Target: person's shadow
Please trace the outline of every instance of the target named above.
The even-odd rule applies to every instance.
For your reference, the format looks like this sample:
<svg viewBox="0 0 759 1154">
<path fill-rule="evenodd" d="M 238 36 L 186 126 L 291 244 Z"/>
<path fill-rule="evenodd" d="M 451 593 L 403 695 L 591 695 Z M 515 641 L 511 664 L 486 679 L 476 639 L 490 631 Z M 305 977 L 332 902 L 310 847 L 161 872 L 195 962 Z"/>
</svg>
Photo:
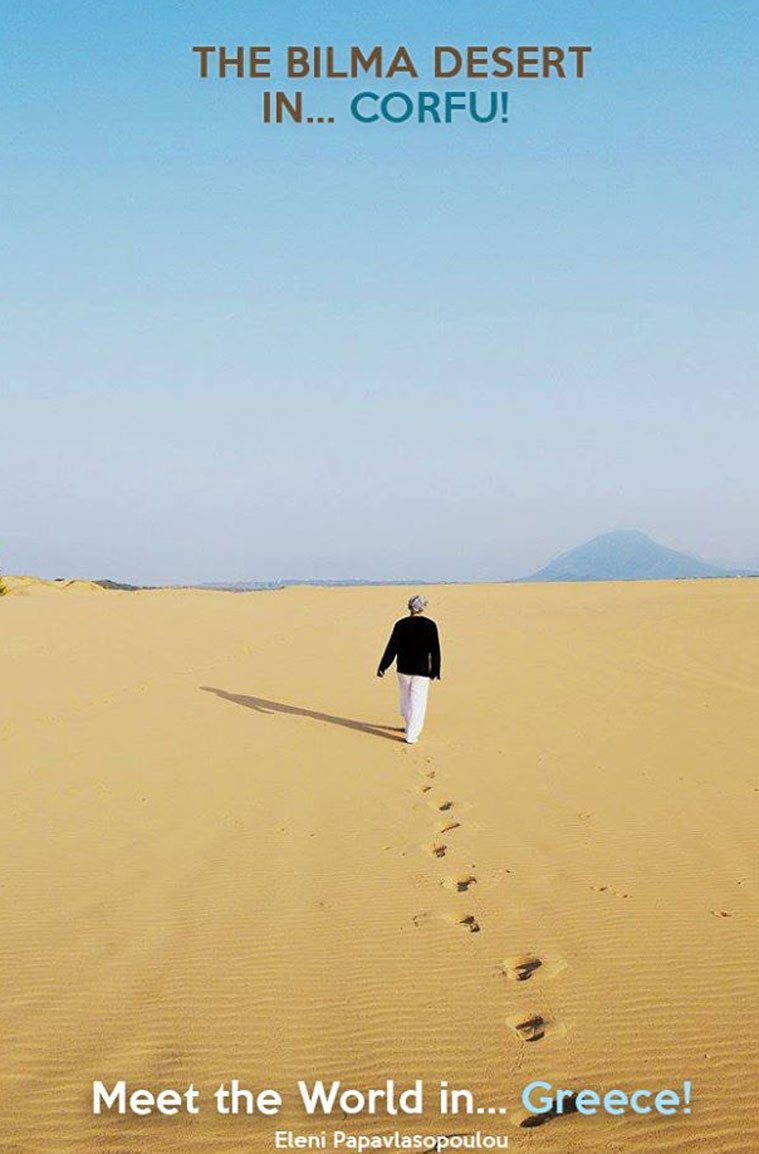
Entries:
<svg viewBox="0 0 759 1154">
<path fill-rule="evenodd" d="M 393 727 L 374 725 L 368 723 L 263 698 L 231 693 L 215 687 L 201 686 L 202 691 L 211 693 L 220 698 L 253 710 L 267 714 L 280 713 L 310 718 L 319 721 L 359 731 L 396 742 L 403 741 L 402 730 L 393 732 Z"/>
</svg>

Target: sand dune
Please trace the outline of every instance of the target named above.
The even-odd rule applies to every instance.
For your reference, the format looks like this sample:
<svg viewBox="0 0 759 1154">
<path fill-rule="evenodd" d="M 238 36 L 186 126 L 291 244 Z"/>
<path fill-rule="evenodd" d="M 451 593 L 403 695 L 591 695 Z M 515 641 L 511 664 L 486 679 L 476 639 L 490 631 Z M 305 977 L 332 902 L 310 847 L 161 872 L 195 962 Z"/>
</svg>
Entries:
<svg viewBox="0 0 759 1154">
<path fill-rule="evenodd" d="M 73 592 L 102 594 L 105 590 L 96 581 L 76 579 L 46 579 L 25 575 L 3 576 L 6 595 L 11 596 L 27 595 L 32 594 L 36 596 L 51 592 L 60 592 L 65 590 L 69 595 Z"/>
<path fill-rule="evenodd" d="M 346 1126 L 343 1118 L 306 1120 L 294 1092 L 296 1079 L 340 1079 L 355 1087 L 445 1079 L 506 1114 L 453 1118 L 357 1119 L 346 1127 L 357 1133 L 508 1133 L 513 1148 L 552 1152 L 749 1151 L 759 1147 L 754 1081 L 759 1069 L 757 814 L 759 803 L 759 580 L 547 586 L 447 586 L 427 591 L 444 644 L 443 682 L 432 687 L 427 732 L 415 748 L 401 743 L 393 680 L 373 677 L 390 623 L 401 613 L 406 593 L 396 588 L 291 589 L 244 594 L 181 590 L 122 592 L 9 579 L 12 596 L 0 600 L 4 678 L 0 702 L 0 836 L 5 852 L 0 950 L 0 1149 L 17 1152 L 266 1151 L 274 1128 L 293 1126 L 302 1134 Z M 253 1088 L 278 1087 L 288 1103 L 279 1117 L 92 1118 L 88 1101 L 93 1078 L 155 1088 L 196 1084 L 202 1095 L 234 1076 Z M 693 1113 L 669 1118 L 561 1117 L 521 1129 L 520 1089 L 536 1077 L 570 1089 L 693 1085 Z"/>
</svg>

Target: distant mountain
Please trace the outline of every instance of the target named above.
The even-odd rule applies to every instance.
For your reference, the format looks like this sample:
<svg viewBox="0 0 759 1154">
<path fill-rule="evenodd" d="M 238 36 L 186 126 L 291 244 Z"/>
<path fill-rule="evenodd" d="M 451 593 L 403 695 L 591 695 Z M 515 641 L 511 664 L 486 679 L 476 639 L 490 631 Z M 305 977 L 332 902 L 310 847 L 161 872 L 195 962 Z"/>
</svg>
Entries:
<svg viewBox="0 0 759 1154">
<path fill-rule="evenodd" d="M 520 580 L 538 582 L 624 580 L 640 580 L 729 577 L 747 574 L 718 567 L 681 552 L 661 546 L 645 534 L 634 530 L 618 530 L 605 533 L 559 556 L 536 573 Z"/>
</svg>

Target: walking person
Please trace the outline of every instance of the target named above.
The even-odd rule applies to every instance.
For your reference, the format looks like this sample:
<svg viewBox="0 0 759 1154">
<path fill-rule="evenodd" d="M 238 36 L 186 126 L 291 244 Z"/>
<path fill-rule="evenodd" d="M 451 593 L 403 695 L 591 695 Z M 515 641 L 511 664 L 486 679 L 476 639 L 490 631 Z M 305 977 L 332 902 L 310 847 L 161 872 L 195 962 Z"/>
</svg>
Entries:
<svg viewBox="0 0 759 1154">
<path fill-rule="evenodd" d="M 377 676 L 382 678 L 395 659 L 400 693 L 400 709 L 404 722 L 406 744 L 416 744 L 423 728 L 430 680 L 440 679 L 441 657 L 438 631 L 435 622 L 423 615 L 428 602 L 422 594 L 416 594 L 408 600 L 409 615 L 396 622 L 378 667 Z"/>
</svg>

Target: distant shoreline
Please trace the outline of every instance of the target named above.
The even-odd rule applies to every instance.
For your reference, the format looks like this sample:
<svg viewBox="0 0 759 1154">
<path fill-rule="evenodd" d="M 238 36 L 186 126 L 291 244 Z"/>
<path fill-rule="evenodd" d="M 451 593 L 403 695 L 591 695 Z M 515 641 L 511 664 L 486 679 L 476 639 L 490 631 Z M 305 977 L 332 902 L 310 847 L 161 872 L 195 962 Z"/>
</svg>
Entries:
<svg viewBox="0 0 759 1154">
<path fill-rule="evenodd" d="M 320 579 L 309 577 L 166 584 L 138 584 L 106 578 L 75 578 L 93 583 L 103 588 L 130 591 L 149 589 L 201 589 L 235 592 L 276 590 L 288 587 L 353 587 L 408 586 L 425 587 L 464 585 L 575 583 L 615 581 L 717 579 L 759 576 L 759 572 L 751 569 L 706 561 L 690 554 L 663 546 L 638 530 L 613 530 L 602 534 L 556 557 L 546 565 L 526 576 L 488 579 L 457 578 L 439 579 L 404 578 L 376 579 L 360 578 Z M 72 578 L 54 578 L 53 583 L 64 583 Z"/>
<path fill-rule="evenodd" d="M 595 585 L 621 583 L 627 584 L 636 583 L 703 582 L 759 578 L 759 572 L 737 572 L 714 575 L 639 577 L 598 577 L 544 578 L 535 577 L 488 579 L 415 580 L 411 579 L 359 580 L 283 579 L 279 581 L 238 583 L 138 584 L 116 581 L 111 579 L 73 578 L 45 578 L 32 575 L 5 575 L 11 585 L 4 591 L 9 594 L 21 588 L 35 584 L 60 587 L 84 585 L 95 586 L 105 591 L 138 592 L 161 591 L 190 591 L 242 593 L 257 592 L 275 592 L 290 588 L 419 588 L 509 585 L 564 586 L 574 584 Z"/>
</svg>

